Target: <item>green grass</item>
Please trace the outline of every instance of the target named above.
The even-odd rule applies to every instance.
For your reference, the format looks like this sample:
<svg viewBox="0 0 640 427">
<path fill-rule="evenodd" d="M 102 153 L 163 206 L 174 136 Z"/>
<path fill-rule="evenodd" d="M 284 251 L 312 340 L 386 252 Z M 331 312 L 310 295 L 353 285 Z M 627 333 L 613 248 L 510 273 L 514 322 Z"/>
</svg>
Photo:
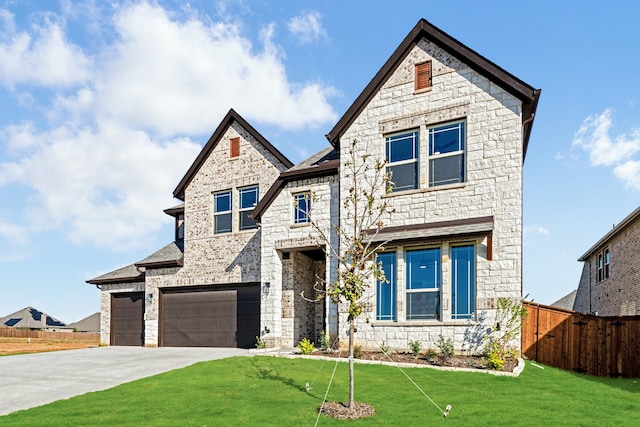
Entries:
<svg viewBox="0 0 640 427">
<path fill-rule="evenodd" d="M 142 426 L 314 426 L 317 415 L 316 410 L 323 398 L 336 362 L 252 356 L 239 357 L 203 363 L 126 384 L 104 391 L 91 393 L 1 417 L 0 426 L 109 426 L 113 425 Z M 356 400 L 374 405 L 377 414 L 371 418 L 354 421 L 335 420 L 322 415 L 318 426 L 348 425 L 407 426 L 441 424 L 467 426 L 614 426 L 637 425 L 640 412 L 640 384 L 638 380 L 588 377 L 547 367 L 543 370 L 529 364 L 519 377 L 498 377 L 481 373 L 449 372 L 414 368 L 404 370 L 441 408 L 452 405 L 450 414 L 445 421 L 439 410 L 394 366 L 356 365 Z M 347 363 L 339 363 L 327 400 L 344 401 L 347 397 Z M 305 382 L 313 383 L 309 394 L 305 389 Z"/>
</svg>

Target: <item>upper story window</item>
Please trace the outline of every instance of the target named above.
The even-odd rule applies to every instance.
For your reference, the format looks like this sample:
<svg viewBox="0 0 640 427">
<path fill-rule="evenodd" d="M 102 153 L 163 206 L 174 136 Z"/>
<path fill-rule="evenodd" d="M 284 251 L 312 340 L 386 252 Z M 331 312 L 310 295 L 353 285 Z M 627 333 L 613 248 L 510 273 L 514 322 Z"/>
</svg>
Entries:
<svg viewBox="0 0 640 427">
<path fill-rule="evenodd" d="M 431 61 L 427 61 L 427 62 L 415 65 L 415 83 L 414 90 L 418 91 L 430 88 L 432 85 L 432 72 Z"/>
<path fill-rule="evenodd" d="M 294 194 L 294 224 L 305 224 L 310 223 L 311 220 L 309 215 L 311 206 L 311 194 L 307 192 L 302 193 Z"/>
<path fill-rule="evenodd" d="M 460 183 L 465 182 L 465 126 L 464 122 L 458 122 L 445 125 L 429 128 L 429 148 L 428 152 L 429 158 L 429 187 Z"/>
<path fill-rule="evenodd" d="M 394 184 L 393 191 L 400 191 L 418 188 L 419 181 L 418 176 L 419 169 L 418 164 L 418 149 L 419 133 L 417 130 L 404 133 L 392 135 L 385 138 L 386 150 L 387 171 L 391 176 L 391 180 Z"/>
<path fill-rule="evenodd" d="M 239 156 L 240 154 L 240 137 L 230 138 L 230 158 L 234 158 Z"/>
<path fill-rule="evenodd" d="M 239 215 L 240 219 L 239 226 L 239 230 L 244 230 L 257 228 L 256 222 L 251 218 L 249 216 L 258 202 L 258 186 L 253 186 L 244 188 L 238 190 L 240 203 L 239 210 Z"/>
<path fill-rule="evenodd" d="M 214 193 L 214 234 L 232 232 L 232 194 L 231 190 Z"/>
<path fill-rule="evenodd" d="M 610 272 L 610 255 L 609 248 L 605 248 L 605 249 L 598 253 L 597 264 L 597 276 L 596 281 L 599 282 L 609 278 Z"/>
</svg>

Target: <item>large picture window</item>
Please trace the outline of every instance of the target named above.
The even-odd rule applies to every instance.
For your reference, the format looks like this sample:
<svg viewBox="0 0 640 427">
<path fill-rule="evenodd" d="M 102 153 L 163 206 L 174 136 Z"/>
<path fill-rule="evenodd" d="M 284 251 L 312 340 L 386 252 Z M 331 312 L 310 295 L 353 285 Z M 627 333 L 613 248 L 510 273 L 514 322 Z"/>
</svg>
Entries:
<svg viewBox="0 0 640 427">
<path fill-rule="evenodd" d="M 451 313 L 452 319 L 471 319 L 475 310 L 475 257 L 473 244 L 464 246 L 455 246 L 451 248 L 452 278 L 452 302 Z"/>
<path fill-rule="evenodd" d="M 240 223 L 239 224 L 239 229 L 244 230 L 257 228 L 256 222 L 251 218 L 249 216 L 258 202 L 258 186 L 253 186 L 251 187 L 243 188 L 238 190 L 240 203 L 239 210 Z"/>
<path fill-rule="evenodd" d="M 396 320 L 396 252 L 389 252 L 387 253 L 381 253 L 377 255 L 377 262 L 381 263 L 386 280 L 386 282 L 378 280 L 376 284 L 376 320 Z"/>
<path fill-rule="evenodd" d="M 429 187 L 465 182 L 465 127 L 464 122 L 459 122 L 436 127 L 429 128 Z"/>
<path fill-rule="evenodd" d="M 215 193 L 214 194 L 214 233 L 216 234 L 230 232 L 232 231 L 232 195 L 231 190 Z"/>
<path fill-rule="evenodd" d="M 440 314 L 441 268 L 440 248 L 431 248 L 429 249 L 411 250 L 406 252 L 406 320 L 440 319 Z"/>
<path fill-rule="evenodd" d="M 418 188 L 419 179 L 418 178 L 418 149 L 419 131 L 413 131 L 385 137 L 386 149 L 386 159 L 387 163 L 386 170 L 391 176 L 391 180 L 394 184 L 393 191 L 400 191 Z"/>
</svg>

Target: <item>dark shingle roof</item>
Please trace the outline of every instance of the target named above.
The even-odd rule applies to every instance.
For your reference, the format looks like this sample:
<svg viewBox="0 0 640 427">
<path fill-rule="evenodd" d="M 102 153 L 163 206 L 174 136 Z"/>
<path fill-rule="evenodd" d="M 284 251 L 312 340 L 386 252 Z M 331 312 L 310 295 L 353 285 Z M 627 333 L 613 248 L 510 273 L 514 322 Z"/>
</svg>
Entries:
<svg viewBox="0 0 640 427">
<path fill-rule="evenodd" d="M 86 281 L 88 283 L 97 285 L 110 283 L 133 282 L 137 282 L 144 281 L 144 273 L 138 270 L 135 264 L 131 264 Z"/>
<path fill-rule="evenodd" d="M 4 317 L 0 318 L 0 325 L 19 328 L 40 329 L 44 329 L 52 327 L 63 327 L 67 325 L 65 323 L 34 308 L 30 307 L 27 307 L 23 309 Z"/>
<path fill-rule="evenodd" d="M 183 252 L 174 241 L 144 259 L 135 263 L 135 267 L 142 267 L 149 268 L 158 267 L 156 268 L 165 267 L 182 266 L 183 260 Z"/>
</svg>

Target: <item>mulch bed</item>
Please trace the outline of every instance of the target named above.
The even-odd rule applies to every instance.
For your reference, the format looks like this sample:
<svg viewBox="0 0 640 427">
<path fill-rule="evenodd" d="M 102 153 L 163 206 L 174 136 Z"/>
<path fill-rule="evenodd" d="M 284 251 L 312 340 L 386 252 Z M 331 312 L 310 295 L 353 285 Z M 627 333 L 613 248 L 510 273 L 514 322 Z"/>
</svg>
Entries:
<svg viewBox="0 0 640 427">
<path fill-rule="evenodd" d="M 470 355 L 455 355 L 443 361 L 436 356 L 432 357 L 422 354 L 415 358 L 412 354 L 404 352 L 391 352 L 387 355 L 379 351 L 363 351 L 361 355 L 356 359 L 366 360 L 423 365 L 439 366 L 461 368 L 466 368 L 486 370 L 482 356 Z M 348 358 L 348 351 L 327 351 L 317 350 L 311 354 L 317 356 L 340 358 Z M 512 372 L 517 366 L 519 361 L 515 358 L 508 358 L 501 372 Z"/>
<path fill-rule="evenodd" d="M 375 409 L 371 406 L 365 403 L 354 402 L 353 409 L 348 408 L 348 403 L 336 402 L 326 402 L 323 406 L 318 407 L 318 411 L 334 418 L 343 419 L 358 419 L 373 416 L 375 413 Z"/>
</svg>

